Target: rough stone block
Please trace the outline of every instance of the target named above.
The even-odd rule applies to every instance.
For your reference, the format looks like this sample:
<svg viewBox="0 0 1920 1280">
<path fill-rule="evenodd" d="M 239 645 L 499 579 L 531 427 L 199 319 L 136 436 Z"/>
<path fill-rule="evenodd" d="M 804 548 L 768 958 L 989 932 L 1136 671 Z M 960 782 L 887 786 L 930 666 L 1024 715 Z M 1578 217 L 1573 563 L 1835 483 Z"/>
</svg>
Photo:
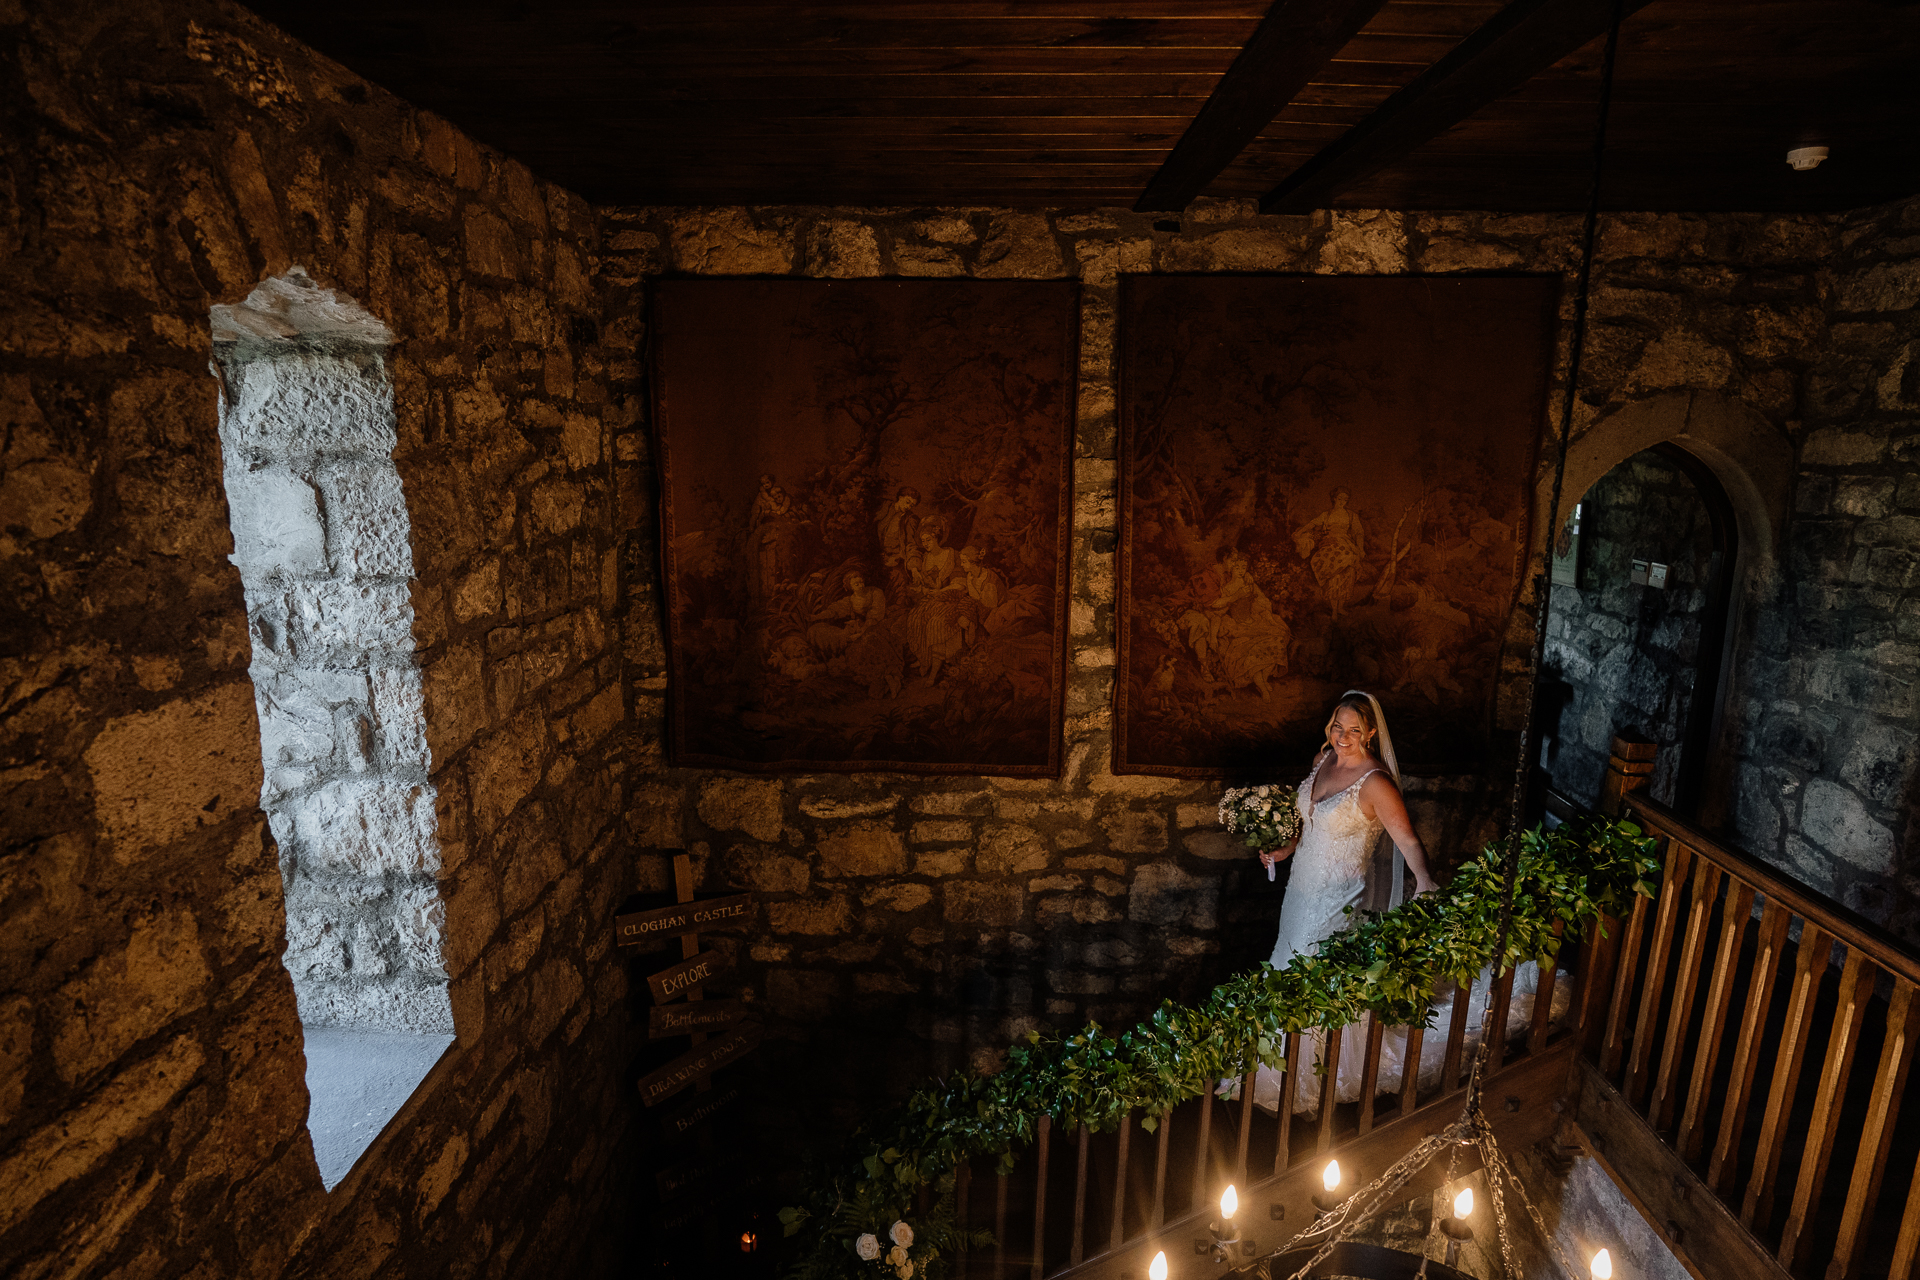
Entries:
<svg viewBox="0 0 1920 1280">
<path fill-rule="evenodd" d="M 1220 886 L 1215 878 L 1190 875 L 1171 863 L 1154 863 L 1141 866 L 1135 875 L 1129 896 L 1128 918 L 1137 923 L 1167 926 L 1182 926 L 1204 931 L 1213 929 L 1217 922 L 1217 900 Z"/>
<path fill-rule="evenodd" d="M 951 882 L 943 887 L 946 917 L 950 922 L 1002 927 L 1018 924 L 1024 914 L 1026 894 L 1019 886 L 978 882 Z"/>
<path fill-rule="evenodd" d="M 244 466 L 236 456 L 230 459 L 225 482 L 235 552 L 230 558 L 248 583 L 264 583 L 276 575 L 299 577 L 327 574 L 326 534 L 313 485 L 283 465 Z"/>
<path fill-rule="evenodd" d="M 410 655 L 415 647 L 412 632 L 413 612 L 408 588 L 402 583 L 380 582 L 303 581 L 294 583 L 257 604 L 261 613 L 275 612 L 286 619 L 285 652 L 293 659 L 309 666 L 355 666 L 369 655 Z M 255 593 L 248 591 L 250 609 L 256 608 Z"/>
<path fill-rule="evenodd" d="M 715 829 L 743 831 L 757 840 L 771 842 L 779 839 L 783 827 L 782 784 L 777 780 L 745 779 L 711 779 L 701 783 L 696 811 L 702 822 Z"/>
<path fill-rule="evenodd" d="M 1082 925 L 1109 923 L 1122 919 L 1122 913 L 1104 898 L 1088 894 L 1049 895 L 1035 903 L 1035 921 L 1043 928 L 1051 928 L 1068 921 Z"/>
<path fill-rule="evenodd" d="M 81 976 L 63 986 L 54 1002 L 53 1062 L 62 1079 L 73 1085 L 87 1080 L 141 1040 L 204 1003 L 212 975 L 203 954 L 197 921 L 186 911 L 173 911 L 134 922 L 126 946 L 93 962 Z"/>
<path fill-rule="evenodd" d="M 398 472 L 390 462 L 337 463 L 322 470 L 318 478 L 326 509 L 327 544 L 334 572 L 344 576 L 409 578 L 413 572 L 407 509 Z"/>
<path fill-rule="evenodd" d="M 1252 857 L 1253 853 L 1238 836 L 1221 830 L 1205 830 L 1183 834 L 1182 845 L 1189 854 L 1215 861 L 1230 862 Z"/>
<path fill-rule="evenodd" d="M 1118 852 L 1131 853 L 1160 853 L 1168 846 L 1165 817 L 1158 812 L 1129 809 L 1123 809 L 1109 816 L 1101 825 L 1108 835 L 1111 848 Z"/>
<path fill-rule="evenodd" d="M 882 816 L 891 812 L 899 805 L 898 797 L 879 797 L 867 799 L 824 797 L 806 797 L 800 803 L 800 811 L 807 816 L 826 820 Z"/>
<path fill-rule="evenodd" d="M 932 853 L 919 853 L 915 858 L 914 873 L 921 876 L 942 877 L 963 874 L 968 870 L 969 852 L 963 848 L 948 851 Z"/>
<path fill-rule="evenodd" d="M 1850 790 L 1826 779 L 1813 779 L 1805 788 L 1802 801 L 1801 828 L 1805 835 L 1828 852 L 1859 868 L 1883 873 L 1893 870 L 1894 842 L 1892 832 L 1873 817 L 1861 799 Z"/>
<path fill-rule="evenodd" d="M 898 831 L 878 822 L 862 822 L 822 836 L 817 845 L 823 874 L 830 876 L 862 876 L 899 874 L 907 869 L 908 857 L 904 841 Z"/>
<path fill-rule="evenodd" d="M 768 904 L 767 908 L 770 933 L 782 934 L 826 935 L 844 933 L 851 923 L 850 904 L 844 896 L 834 895 L 823 901 L 800 901 Z"/>
<path fill-rule="evenodd" d="M 221 423 L 221 438 L 231 454 L 285 459 L 321 453 L 376 459 L 390 458 L 397 441 L 393 391 L 382 360 L 374 354 L 354 357 L 277 351 L 267 358 L 223 361 L 231 397 Z"/>
<path fill-rule="evenodd" d="M 974 835 L 973 824 L 963 821 L 935 821 L 916 823 L 911 827 L 911 839 L 915 845 L 946 843 L 971 843 Z"/>
<path fill-rule="evenodd" d="M 872 890 L 865 899 L 868 905 L 883 906 L 899 912 L 907 912 L 919 909 L 933 900 L 933 890 L 929 886 L 913 883 L 908 883 Z"/>
<path fill-rule="evenodd" d="M 982 835 L 976 857 L 976 864 L 981 873 L 1026 873 L 1046 868 L 1049 856 L 1044 840 L 1034 831 L 1023 826 L 1008 825 L 990 828 Z"/>
<path fill-rule="evenodd" d="M 806 859 L 784 853 L 777 846 L 742 844 L 733 846 L 726 853 L 724 863 L 729 882 L 760 893 L 805 893 L 810 885 L 811 873 Z"/>
<path fill-rule="evenodd" d="M 429 786 L 378 779 L 347 779 L 327 783 L 305 798 L 294 814 L 301 860 L 314 866 L 350 871 L 360 876 L 403 875 L 433 875 L 439 868 L 439 852 L 434 833 L 434 790 Z"/>
<path fill-rule="evenodd" d="M 259 742 L 251 692 L 243 683 L 231 683 L 195 698 L 109 720 L 83 754 L 95 790 L 95 812 L 113 842 L 115 857 L 124 863 L 152 849 L 219 822 L 240 808 L 252 808 L 260 791 Z"/>
</svg>

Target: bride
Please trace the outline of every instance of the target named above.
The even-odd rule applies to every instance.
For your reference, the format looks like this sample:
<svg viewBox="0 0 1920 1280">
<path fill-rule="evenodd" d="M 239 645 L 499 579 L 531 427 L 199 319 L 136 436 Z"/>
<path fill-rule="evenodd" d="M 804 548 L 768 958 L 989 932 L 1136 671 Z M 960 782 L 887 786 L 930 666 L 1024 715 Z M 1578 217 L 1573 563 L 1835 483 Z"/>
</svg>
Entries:
<svg viewBox="0 0 1920 1280">
<path fill-rule="evenodd" d="M 1425 850 L 1412 827 L 1399 786 L 1399 769 L 1381 707 L 1373 695 L 1351 689 L 1336 702 L 1326 728 L 1326 742 L 1297 796 L 1303 831 L 1293 844 L 1258 855 L 1269 871 L 1278 861 L 1294 860 L 1270 964 L 1279 969 L 1348 925 L 1348 908 L 1390 909 L 1401 904 L 1405 867 L 1412 869 L 1416 894 L 1438 891 Z M 1317 1068 L 1323 1059 L 1324 1033 L 1310 1030 L 1292 1103 L 1296 1113 L 1317 1111 L 1322 1087 Z M 1340 1101 L 1357 1101 L 1364 1067 L 1365 1038 L 1356 1028 L 1341 1036 L 1335 1094 Z M 1384 1036 L 1377 1088 L 1396 1093 L 1404 1076 L 1404 1029 L 1393 1029 Z M 1530 964 L 1517 969 L 1508 1023 L 1510 1028 L 1527 1026 L 1538 973 Z M 1422 1088 L 1437 1082 L 1444 1063 L 1445 1035 L 1426 1037 L 1418 1065 Z M 1278 1109 L 1282 1073 L 1262 1066 L 1255 1077 L 1255 1105 Z M 1469 1004 L 1469 1045 L 1478 1041 L 1480 1014 L 1487 995 L 1479 983 Z M 1382 833 L 1390 838 L 1390 858 L 1374 857 Z M 1444 1026 L 1453 1001 L 1450 993 L 1436 1003 Z"/>
</svg>

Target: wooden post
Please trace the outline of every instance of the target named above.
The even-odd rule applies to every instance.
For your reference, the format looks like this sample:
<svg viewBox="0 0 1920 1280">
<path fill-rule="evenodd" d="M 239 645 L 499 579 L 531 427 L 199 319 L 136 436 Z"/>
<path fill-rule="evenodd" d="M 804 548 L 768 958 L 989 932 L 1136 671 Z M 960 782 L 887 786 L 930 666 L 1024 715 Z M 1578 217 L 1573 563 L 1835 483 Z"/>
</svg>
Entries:
<svg viewBox="0 0 1920 1280">
<path fill-rule="evenodd" d="M 1596 808 L 1599 813 L 1617 818 L 1624 810 L 1628 794 L 1644 786 L 1654 769 L 1658 749 L 1656 743 L 1615 735 L 1612 740 L 1611 754 Z"/>
</svg>

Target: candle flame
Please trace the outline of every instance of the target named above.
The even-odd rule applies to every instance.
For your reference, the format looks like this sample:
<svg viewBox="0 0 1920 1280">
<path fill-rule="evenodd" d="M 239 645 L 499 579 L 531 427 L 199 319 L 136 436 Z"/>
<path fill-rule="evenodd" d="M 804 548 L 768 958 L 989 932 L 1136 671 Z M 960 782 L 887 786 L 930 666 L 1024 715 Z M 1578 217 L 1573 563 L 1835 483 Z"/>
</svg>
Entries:
<svg viewBox="0 0 1920 1280">
<path fill-rule="evenodd" d="M 1609 1251 L 1603 1247 L 1592 1257 L 1590 1270 L 1593 1280 L 1611 1280 L 1613 1269 Z"/>
<path fill-rule="evenodd" d="M 1453 1216 L 1459 1219 L 1463 1219 L 1471 1215 L 1474 1205 L 1474 1196 L 1471 1188 L 1462 1188 L 1455 1197 L 1453 1204 Z"/>
<path fill-rule="evenodd" d="M 1329 1161 L 1323 1173 L 1323 1187 L 1326 1192 L 1330 1193 L 1337 1189 L 1341 1181 L 1341 1171 L 1337 1159 Z"/>
<path fill-rule="evenodd" d="M 1230 1220 L 1236 1212 L 1238 1207 L 1238 1199 L 1236 1189 L 1230 1184 L 1223 1194 L 1220 1201 L 1220 1208 L 1223 1220 Z"/>
<path fill-rule="evenodd" d="M 1156 1254 L 1149 1268 L 1149 1274 L 1150 1280 L 1167 1280 L 1168 1272 L 1168 1265 L 1165 1253 L 1161 1251 Z"/>
</svg>

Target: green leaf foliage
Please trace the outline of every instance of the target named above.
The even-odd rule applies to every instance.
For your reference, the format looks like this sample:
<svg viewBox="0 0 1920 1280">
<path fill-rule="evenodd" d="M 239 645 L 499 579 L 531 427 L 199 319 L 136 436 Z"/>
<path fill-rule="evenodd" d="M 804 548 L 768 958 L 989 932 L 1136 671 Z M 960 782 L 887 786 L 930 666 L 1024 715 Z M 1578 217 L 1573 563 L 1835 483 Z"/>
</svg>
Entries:
<svg viewBox="0 0 1920 1280">
<path fill-rule="evenodd" d="M 992 1157 L 1009 1170 L 1045 1115 L 1062 1127 L 1107 1131 L 1138 1111 L 1142 1128 L 1152 1132 L 1164 1111 L 1258 1065 L 1284 1069 L 1282 1033 L 1352 1025 L 1371 1012 L 1389 1025 L 1430 1024 L 1432 993 L 1441 981 L 1468 982 L 1496 961 L 1506 848 L 1493 842 L 1458 869 L 1445 892 L 1420 896 L 1387 913 L 1357 912 L 1348 928 L 1280 970 L 1265 965 L 1227 980 L 1195 1006 L 1166 1001 L 1145 1021 L 1114 1036 L 1095 1023 L 1069 1035 L 1030 1033 L 1008 1050 L 1005 1067 L 993 1076 L 962 1074 L 927 1086 L 854 1132 L 842 1157 L 814 1172 L 804 1203 L 781 1212 L 789 1235 L 803 1236 L 796 1274 L 806 1280 L 872 1280 L 874 1269 L 854 1253 L 854 1239 L 906 1219 L 935 1252 L 924 1271 L 928 1280 L 941 1280 L 947 1256 L 977 1240 L 958 1231 L 952 1216 L 953 1170 L 970 1157 Z M 1513 914 L 1502 969 L 1529 960 L 1551 964 L 1564 940 L 1587 937 L 1603 918 L 1627 915 L 1635 895 L 1654 897 L 1659 869 L 1652 840 L 1631 824 L 1593 817 L 1550 830 L 1538 828 L 1519 834 Z M 917 1219 L 909 1213 L 922 1185 L 935 1191 L 934 1213 Z"/>
</svg>

